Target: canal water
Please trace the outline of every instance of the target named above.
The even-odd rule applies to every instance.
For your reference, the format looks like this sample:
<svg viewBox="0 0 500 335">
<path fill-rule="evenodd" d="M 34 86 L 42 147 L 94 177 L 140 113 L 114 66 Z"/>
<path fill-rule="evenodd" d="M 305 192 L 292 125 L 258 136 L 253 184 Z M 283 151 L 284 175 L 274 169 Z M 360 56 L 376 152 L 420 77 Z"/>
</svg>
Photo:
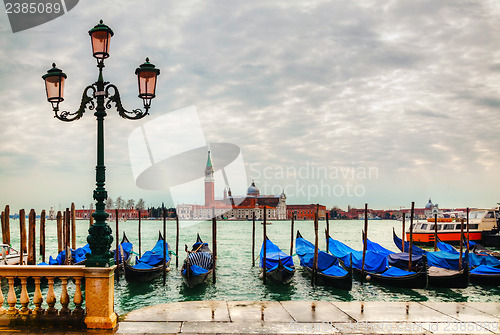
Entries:
<svg viewBox="0 0 500 335">
<path fill-rule="evenodd" d="M 211 247 L 211 221 L 199 222 L 181 221 L 179 240 L 179 269 L 175 265 L 175 256 L 173 255 L 165 287 L 161 277 L 151 283 L 127 283 L 122 275 L 115 284 L 115 309 L 118 315 L 143 307 L 162 303 L 201 300 L 284 300 L 381 301 L 500 302 L 500 288 L 471 285 L 465 289 L 398 289 L 365 282 L 363 285 L 354 279 L 352 290 L 348 292 L 321 286 L 312 287 L 308 274 L 300 269 L 298 256 L 294 256 L 295 265 L 298 270 L 290 284 L 282 286 L 269 284 L 265 287 L 259 277 L 258 258 L 255 263 L 257 267 L 252 268 L 252 221 L 219 221 L 217 227 L 218 236 L 217 282 L 191 288 L 185 286 L 180 275 L 180 268 L 186 255 L 184 245 L 190 246 L 195 242 L 197 232 Z M 356 249 L 362 250 L 361 233 L 363 226 L 363 220 L 331 220 L 330 225 L 330 235 Z M 401 222 L 393 220 L 369 220 L 368 236 L 370 240 L 377 242 L 389 249 L 398 251 L 392 241 L 392 233 L 393 227 L 401 237 Z M 267 228 L 267 236 L 284 251 L 288 253 L 290 249 L 291 221 L 273 221 Z M 155 220 L 142 220 L 142 253 L 152 248 L 158 239 L 158 232 L 163 229 L 163 222 Z M 124 230 L 134 246 L 134 251 L 138 253 L 138 220 L 119 221 L 120 240 Z M 47 243 L 47 254 L 55 257 L 57 253 L 57 242 L 55 221 L 47 221 L 46 237 Z M 296 221 L 295 232 L 299 229 L 303 237 L 314 243 L 314 230 L 312 221 Z M 84 245 L 87 237 L 88 221 L 77 221 L 77 247 Z M 176 222 L 168 220 L 167 225 L 167 241 L 174 252 L 175 242 Z M 255 255 L 258 256 L 262 242 L 262 224 L 256 221 L 256 242 Z M 18 249 L 18 220 L 11 220 L 12 245 Z M 319 248 L 325 250 L 325 221 L 319 223 Z M 111 227 L 115 232 L 115 222 L 110 222 Z M 3 284 L 4 296 L 7 292 Z"/>
</svg>

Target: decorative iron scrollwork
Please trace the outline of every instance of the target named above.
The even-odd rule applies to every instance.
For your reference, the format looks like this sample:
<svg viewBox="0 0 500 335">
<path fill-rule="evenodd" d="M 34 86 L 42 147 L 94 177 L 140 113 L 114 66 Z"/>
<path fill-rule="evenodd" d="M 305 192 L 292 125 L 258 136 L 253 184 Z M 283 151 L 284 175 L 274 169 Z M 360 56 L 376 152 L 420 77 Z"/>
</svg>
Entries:
<svg viewBox="0 0 500 335">
<path fill-rule="evenodd" d="M 106 103 L 106 108 L 109 109 L 112 107 L 110 102 L 114 102 L 118 112 L 120 116 L 124 118 L 133 120 L 140 119 L 149 114 L 148 111 L 149 107 L 147 105 L 144 112 L 140 109 L 135 109 L 131 111 L 127 111 L 122 105 L 120 95 L 118 90 L 116 86 L 112 84 L 108 84 L 105 90 L 107 98 L 108 96 L 108 100 Z M 109 90 L 113 88 L 113 95 L 110 95 Z"/>
<path fill-rule="evenodd" d="M 85 112 L 86 106 L 89 105 L 87 108 L 92 111 L 95 107 L 95 105 L 93 100 L 93 96 L 97 89 L 92 85 L 88 85 L 84 90 L 82 96 L 80 107 L 76 112 L 72 113 L 65 111 L 61 111 L 60 112 L 58 108 L 54 108 L 55 115 L 54 117 L 62 121 L 66 122 L 70 122 L 81 118 Z M 89 89 L 93 91 L 89 97 L 88 93 Z"/>
</svg>

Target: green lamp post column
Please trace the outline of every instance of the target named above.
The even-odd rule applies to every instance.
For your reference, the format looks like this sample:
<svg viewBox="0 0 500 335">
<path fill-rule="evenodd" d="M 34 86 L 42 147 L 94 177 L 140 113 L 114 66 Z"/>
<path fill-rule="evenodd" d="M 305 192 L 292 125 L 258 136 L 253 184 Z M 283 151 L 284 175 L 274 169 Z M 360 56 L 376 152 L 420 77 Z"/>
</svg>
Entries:
<svg viewBox="0 0 500 335">
<path fill-rule="evenodd" d="M 104 81 L 102 73 L 104 66 L 104 59 L 109 57 L 110 38 L 114 35 L 113 31 L 101 22 L 89 31 L 92 43 L 93 55 L 97 60 L 97 66 L 99 70 L 98 80 L 84 89 L 79 110 L 73 113 L 59 111 L 59 103 L 63 101 L 63 95 L 64 83 L 67 76 L 59 69 L 55 65 L 42 77 L 45 81 L 47 99 L 52 105 L 55 117 L 62 121 L 70 122 L 81 118 L 86 110 L 94 110 L 97 121 L 97 154 L 96 177 L 96 188 L 93 193 L 93 198 L 96 202 L 96 210 L 92 215 L 95 221 L 93 226 L 89 228 L 89 234 L 87 238 L 91 251 L 87 256 L 86 267 L 109 267 L 112 254 L 109 250 L 113 241 L 112 232 L 106 221 L 109 215 L 105 212 L 105 201 L 107 197 L 105 186 L 104 141 L 104 119 L 107 114 L 105 109 L 110 109 L 113 101 L 120 116 L 127 119 L 140 119 L 148 114 L 151 102 L 155 96 L 156 80 L 160 72 L 148 59 L 135 71 L 138 77 L 139 97 L 143 99 L 143 104 L 145 111 L 138 109 L 128 111 L 123 108 L 119 92 L 116 86 Z M 93 91 L 89 97 L 89 91 Z"/>
</svg>

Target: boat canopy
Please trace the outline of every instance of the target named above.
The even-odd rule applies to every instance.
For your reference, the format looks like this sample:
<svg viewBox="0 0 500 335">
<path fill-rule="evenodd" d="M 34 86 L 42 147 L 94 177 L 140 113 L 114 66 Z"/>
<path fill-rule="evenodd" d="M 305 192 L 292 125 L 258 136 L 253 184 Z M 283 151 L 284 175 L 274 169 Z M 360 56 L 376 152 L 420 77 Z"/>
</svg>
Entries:
<svg viewBox="0 0 500 335">
<path fill-rule="evenodd" d="M 323 251 L 318 250 L 318 258 L 317 263 L 318 271 L 326 275 L 331 276 L 336 276 L 340 277 L 345 276 L 348 272 L 342 268 L 340 266 L 338 258 L 334 255 L 331 255 Z M 313 268 L 314 256 L 314 252 L 315 248 L 313 244 L 301 237 L 296 237 L 296 252 L 300 259 L 300 265 L 306 267 Z"/>
<path fill-rule="evenodd" d="M 500 260 L 490 255 L 485 254 L 469 253 L 469 258 L 470 268 L 474 268 L 478 267 L 482 265 L 491 266 L 500 266 Z M 449 253 L 458 255 L 460 253 L 454 247 L 447 243 L 439 241 L 437 245 L 440 250 L 449 252 Z M 478 245 L 470 240 L 469 246 L 473 246 Z"/>
<path fill-rule="evenodd" d="M 86 255 L 87 253 L 91 253 L 91 249 L 87 243 L 84 247 L 78 248 L 74 250 L 70 248 L 71 252 L 71 255 L 72 259 L 75 264 L 85 260 L 86 259 Z M 57 255 L 55 259 L 51 256 L 49 256 L 49 261 L 48 265 L 64 265 L 65 263 L 66 254 L 66 250 L 63 250 Z M 46 265 L 46 263 L 41 263 L 38 265 Z"/>
<path fill-rule="evenodd" d="M 330 253 L 335 256 L 339 258 L 343 261 L 346 266 L 351 266 L 351 256 L 352 258 L 352 266 L 357 269 L 362 269 L 362 264 L 363 252 L 355 250 L 341 242 L 330 237 L 329 238 L 328 244 Z M 386 255 L 375 252 L 376 251 L 367 250 L 365 257 L 365 265 L 364 269 L 369 272 L 381 273 L 385 271 L 389 266 L 388 261 Z"/>
<path fill-rule="evenodd" d="M 166 262 L 170 261 L 169 248 L 170 250 L 168 243 L 163 240 L 164 239 L 159 239 L 152 250 L 146 251 L 140 259 L 136 259 L 136 264 L 132 267 L 138 269 L 144 268 L 141 264 L 149 265 L 149 269 L 151 267 L 159 266 L 163 261 L 163 252 L 165 245 L 167 249 L 166 252 Z"/>
<path fill-rule="evenodd" d="M 291 269 L 294 265 L 292 256 L 285 254 L 280 248 L 267 238 L 266 241 L 266 269 L 269 270 L 274 268 L 278 266 L 280 260 L 283 265 Z M 260 254 L 260 267 L 263 267 L 264 247 L 264 243 L 262 243 Z"/>
<path fill-rule="evenodd" d="M 471 270 L 470 274 L 482 275 L 500 275 L 500 268 L 490 266 L 486 265 L 481 265 Z"/>
<path fill-rule="evenodd" d="M 424 250 L 413 244 L 412 247 L 412 254 L 421 255 L 425 254 L 428 252 Z M 396 246 L 402 251 L 402 239 L 397 236 L 393 230 L 393 240 Z M 407 241 L 405 241 L 405 249 L 404 247 L 405 252 L 408 252 L 410 247 L 410 243 Z"/>
</svg>

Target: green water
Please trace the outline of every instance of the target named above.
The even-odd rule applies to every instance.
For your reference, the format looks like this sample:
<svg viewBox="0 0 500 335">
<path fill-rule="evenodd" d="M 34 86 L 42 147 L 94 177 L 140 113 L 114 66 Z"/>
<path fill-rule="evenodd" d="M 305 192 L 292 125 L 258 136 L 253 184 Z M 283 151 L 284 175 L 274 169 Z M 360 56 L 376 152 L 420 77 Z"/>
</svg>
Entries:
<svg viewBox="0 0 500 335">
<path fill-rule="evenodd" d="M 181 223 L 179 242 L 179 269 L 175 265 L 175 257 L 173 257 L 165 286 L 160 278 L 150 283 L 127 283 L 123 276 L 115 284 L 115 310 L 119 315 L 138 308 L 162 303 L 195 300 L 319 300 L 344 301 L 360 300 L 371 301 L 455 301 L 500 302 L 500 288 L 471 285 L 465 289 L 401 289 L 386 287 L 370 283 L 361 284 L 354 279 L 352 291 L 348 292 L 320 286 L 313 288 L 310 283 L 310 277 L 300 269 L 298 256 L 293 257 L 298 270 L 291 284 L 282 286 L 270 285 L 264 286 L 259 278 L 259 267 L 252 268 L 252 221 L 219 221 L 217 227 L 218 237 L 217 281 L 215 285 L 211 283 L 190 289 L 183 285 L 179 270 L 185 256 L 184 245 L 190 246 L 195 242 L 197 232 L 211 247 L 211 222 L 194 223 L 187 221 Z M 359 220 L 330 221 L 330 235 L 358 250 L 362 250 L 361 235 L 363 221 Z M 369 222 L 368 236 L 372 240 L 391 250 L 397 250 L 392 241 L 392 228 L 401 236 L 401 222 L 390 220 L 375 220 Z M 290 221 L 273 221 L 272 225 L 267 225 L 267 234 L 270 239 L 288 253 L 290 248 Z M 163 226 L 161 221 L 142 220 L 142 253 L 153 247 Z M 129 239 L 134 245 L 134 251 L 138 253 L 138 221 L 119 222 L 119 232 L 125 231 Z M 57 248 L 55 221 L 47 221 L 47 253 L 56 256 Z M 314 241 L 313 221 L 297 221 L 295 226 L 307 240 Z M 77 221 L 77 246 L 83 246 L 86 240 L 88 225 L 88 221 Z M 167 221 L 167 241 L 175 252 L 175 221 Z M 256 243 L 255 254 L 257 258 L 262 241 L 262 224 L 256 222 Z M 12 238 L 14 248 L 18 243 L 18 221 L 11 221 Z M 321 221 L 319 227 L 319 248 L 325 250 L 325 241 L 324 236 L 325 222 Z M 114 232 L 115 222 L 110 223 Z"/>
</svg>

